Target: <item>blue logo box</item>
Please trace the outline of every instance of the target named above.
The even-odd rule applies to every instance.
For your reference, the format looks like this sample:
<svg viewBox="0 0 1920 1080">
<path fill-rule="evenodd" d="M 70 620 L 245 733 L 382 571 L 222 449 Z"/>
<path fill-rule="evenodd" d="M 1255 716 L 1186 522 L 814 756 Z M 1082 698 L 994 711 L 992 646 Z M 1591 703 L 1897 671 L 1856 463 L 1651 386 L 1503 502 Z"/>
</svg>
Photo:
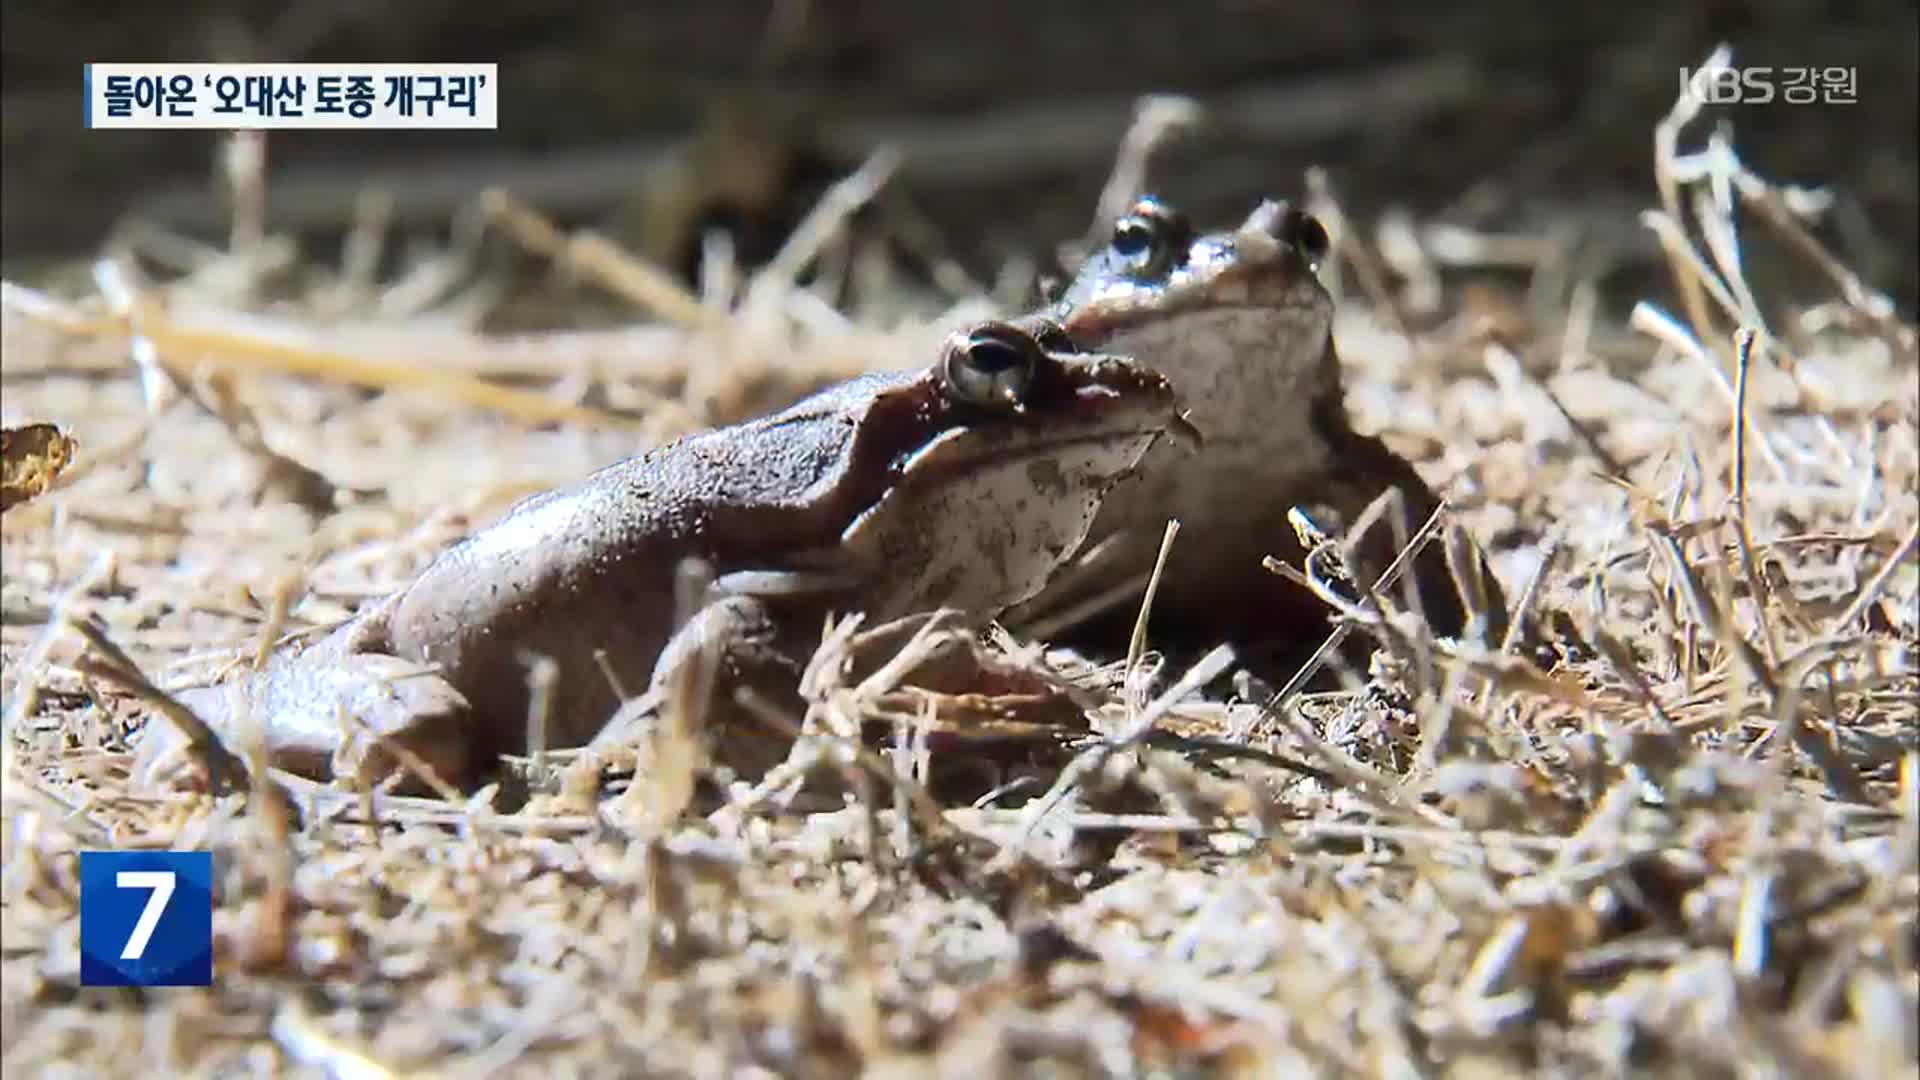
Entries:
<svg viewBox="0 0 1920 1080">
<path fill-rule="evenodd" d="M 80 857 L 81 983 L 87 986 L 208 986 L 212 980 L 212 857 L 204 851 L 81 851 Z"/>
</svg>

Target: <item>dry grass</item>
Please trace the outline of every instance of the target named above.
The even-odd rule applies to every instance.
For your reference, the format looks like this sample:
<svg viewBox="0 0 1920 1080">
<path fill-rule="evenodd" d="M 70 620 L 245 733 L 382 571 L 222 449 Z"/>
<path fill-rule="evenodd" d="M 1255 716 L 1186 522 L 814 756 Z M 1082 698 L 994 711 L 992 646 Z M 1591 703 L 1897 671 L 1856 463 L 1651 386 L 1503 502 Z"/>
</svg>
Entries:
<svg viewBox="0 0 1920 1080">
<path fill-rule="evenodd" d="M 1356 424 L 1385 432 L 1455 492 L 1461 519 L 1490 549 L 1522 617 L 1503 651 L 1461 650 L 1365 609 L 1351 615 L 1386 647 L 1350 690 L 1289 696 L 1277 709 L 1196 700 L 1177 671 L 1156 683 L 998 639 L 984 661 L 1078 702 L 1070 763 L 1030 766 L 983 806 L 939 806 L 923 786 L 926 719 L 966 702 L 912 690 L 918 656 L 976 646 L 931 630 L 858 683 L 844 658 L 878 643 L 835 632 L 808 676 L 807 736 L 770 780 L 713 809 L 690 803 L 686 749 L 664 740 L 644 781 L 599 804 L 569 789 L 502 813 L 486 791 L 460 801 L 401 799 L 283 782 L 294 798 L 159 796 L 129 787 L 124 732 L 151 712 L 90 674 L 73 624 L 86 619 L 155 684 L 177 685 L 281 628 L 323 624 L 403 580 L 477 519 L 678 429 L 740 416 L 810 380 L 923 356 L 945 318 L 878 331 L 783 283 L 710 281 L 705 296 L 642 300 L 680 325 L 506 345 L 399 325 L 460 307 L 441 291 L 422 309 L 343 274 L 351 333 L 313 312 L 269 311 L 241 284 L 198 304 L 238 256 L 209 260 L 164 289 L 103 275 L 104 307 L 8 294 L 5 417 L 70 424 L 81 450 L 57 491 L 4 518 L 7 717 L 0 1019 L 9 1074 L 165 1073 L 835 1075 L 1426 1074 L 1909 1075 L 1920 1055 L 1920 756 L 1915 648 L 1920 642 L 1920 371 L 1912 330 L 1806 239 L 1809 269 L 1834 280 L 1835 303 L 1812 311 L 1772 312 L 1744 286 L 1729 212 L 1802 241 L 1794 198 L 1744 173 L 1726 147 L 1681 156 L 1662 125 L 1656 229 L 1682 282 L 1679 316 L 1642 305 L 1628 326 L 1607 325 L 1581 286 L 1513 319 L 1460 317 L 1427 331 L 1350 227 L 1341 248 L 1374 301 L 1346 300 L 1340 332 Z M 78 987 L 77 850 L 106 846 L 205 848 L 217 853 L 216 987 L 139 993 Z M 844 805 L 804 814 L 783 780 L 824 768 L 849 778 Z M 549 237 L 548 251 L 585 257 L 594 281 L 633 284 L 591 239 Z M 877 717 L 901 733 L 886 752 L 860 750 L 841 734 Z M 610 408 L 644 423 L 536 425 L 528 420 Z M 359 365 L 311 361 L 313 341 Z"/>
</svg>

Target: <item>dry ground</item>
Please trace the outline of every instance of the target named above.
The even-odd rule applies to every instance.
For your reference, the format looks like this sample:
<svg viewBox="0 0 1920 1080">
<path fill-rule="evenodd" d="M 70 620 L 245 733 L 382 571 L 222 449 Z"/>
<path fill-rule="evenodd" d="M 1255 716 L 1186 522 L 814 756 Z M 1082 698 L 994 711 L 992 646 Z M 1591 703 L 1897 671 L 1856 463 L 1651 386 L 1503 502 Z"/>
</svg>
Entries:
<svg viewBox="0 0 1920 1080">
<path fill-rule="evenodd" d="M 984 806 L 937 806 L 917 784 L 916 754 L 858 754 L 834 733 L 875 715 L 910 729 L 941 702 L 889 681 L 843 682 L 844 637 L 826 642 L 795 767 L 837 770 L 854 781 L 844 806 L 808 814 L 774 783 L 691 804 L 684 746 L 663 743 L 645 780 L 600 803 L 570 790 L 511 805 L 494 791 L 447 803 L 286 784 L 295 801 L 146 791 L 129 783 L 125 734 L 152 714 L 110 674 L 118 663 L 177 686 L 277 630 L 335 621 L 514 500 L 688 427 L 756 412 L 801 382 L 919 358 L 958 309 L 887 331 L 842 318 L 771 274 L 721 318 L 650 281 L 617 286 L 668 317 L 660 328 L 511 347 L 472 340 L 444 288 L 307 281 L 294 308 L 250 295 L 261 269 L 242 256 L 178 255 L 194 272 L 164 288 L 106 277 L 101 300 L 58 305 L 16 289 L 6 299 L 5 423 L 59 422 L 80 452 L 56 489 L 4 517 L 6 710 L 0 1021 L 9 1075 L 210 1074 L 951 1075 L 1910 1075 L 1920 1057 L 1920 747 L 1916 747 L 1920 377 L 1913 329 L 1809 243 L 1802 260 L 1833 302 L 1799 311 L 1747 293 L 1711 180 L 1717 172 L 1749 231 L 1801 236 L 1783 194 L 1721 157 L 1662 157 L 1659 228 L 1685 287 L 1675 312 L 1643 306 L 1626 325 L 1595 315 L 1592 292 L 1540 269 L 1531 301 L 1456 282 L 1346 224 L 1332 280 L 1346 284 L 1339 331 L 1356 425 L 1389 437 L 1454 494 L 1460 520 L 1488 546 L 1524 620 L 1501 652 L 1456 648 L 1361 609 L 1351 616 L 1386 646 L 1345 690 L 1289 695 L 1274 708 L 1183 697 L 1175 670 L 1155 682 L 1000 640 L 990 653 L 1078 695 L 1058 748 Z M 217 985 L 207 990 L 108 991 L 78 986 L 77 851 L 112 845 L 215 851 Z M 619 259 L 575 248 L 590 279 Z M 645 423 L 607 422 L 604 406 L 640 411 Z M 73 629 L 91 615 L 103 648 Z"/>
</svg>

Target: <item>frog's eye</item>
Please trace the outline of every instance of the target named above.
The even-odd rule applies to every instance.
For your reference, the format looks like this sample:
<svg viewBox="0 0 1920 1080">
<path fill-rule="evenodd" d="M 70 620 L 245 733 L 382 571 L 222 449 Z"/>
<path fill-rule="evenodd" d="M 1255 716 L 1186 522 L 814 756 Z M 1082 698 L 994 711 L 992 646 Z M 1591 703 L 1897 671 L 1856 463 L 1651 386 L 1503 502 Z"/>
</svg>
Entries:
<svg viewBox="0 0 1920 1080">
<path fill-rule="evenodd" d="M 1152 223 L 1140 217 L 1129 216 L 1116 223 L 1112 239 L 1113 251 L 1124 256 L 1136 256 L 1148 253 L 1155 243 L 1155 230 Z"/>
<path fill-rule="evenodd" d="M 946 383 L 956 398 L 975 405 L 997 407 L 1019 407 L 1030 386 L 1042 357 L 1041 347 L 1032 336 L 1009 324 L 985 323 L 949 339 L 943 360 L 943 370 Z"/>
<path fill-rule="evenodd" d="M 1152 277 L 1163 275 L 1182 254 L 1190 232 L 1182 214 L 1150 195 L 1136 201 L 1130 211 L 1115 223 L 1110 243 L 1111 249 L 1133 276 Z"/>
<path fill-rule="evenodd" d="M 1285 244 L 1297 251 L 1311 264 L 1317 264 L 1326 255 L 1329 245 L 1329 237 L 1323 225 L 1315 216 L 1294 208 L 1288 208 L 1281 224 L 1280 237 Z"/>
</svg>

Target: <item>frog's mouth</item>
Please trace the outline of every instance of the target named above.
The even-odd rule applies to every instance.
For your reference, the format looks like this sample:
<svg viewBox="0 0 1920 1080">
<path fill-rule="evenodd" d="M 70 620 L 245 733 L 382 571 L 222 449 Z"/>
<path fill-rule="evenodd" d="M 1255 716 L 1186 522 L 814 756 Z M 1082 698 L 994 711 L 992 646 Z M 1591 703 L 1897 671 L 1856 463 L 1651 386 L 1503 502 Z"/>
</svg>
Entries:
<svg viewBox="0 0 1920 1080">
<path fill-rule="evenodd" d="M 1096 420 L 1081 421 L 1092 429 L 1050 435 L 979 440 L 977 432 L 952 431 L 917 451 L 900 466 L 903 483 L 933 483 L 944 477 L 982 469 L 993 469 L 1061 456 L 1090 447 L 1111 449 L 1135 442 L 1143 446 L 1167 437 L 1195 446 L 1202 436 L 1184 414 L 1173 414 L 1164 422 L 1133 425 L 1102 425 Z"/>
</svg>

